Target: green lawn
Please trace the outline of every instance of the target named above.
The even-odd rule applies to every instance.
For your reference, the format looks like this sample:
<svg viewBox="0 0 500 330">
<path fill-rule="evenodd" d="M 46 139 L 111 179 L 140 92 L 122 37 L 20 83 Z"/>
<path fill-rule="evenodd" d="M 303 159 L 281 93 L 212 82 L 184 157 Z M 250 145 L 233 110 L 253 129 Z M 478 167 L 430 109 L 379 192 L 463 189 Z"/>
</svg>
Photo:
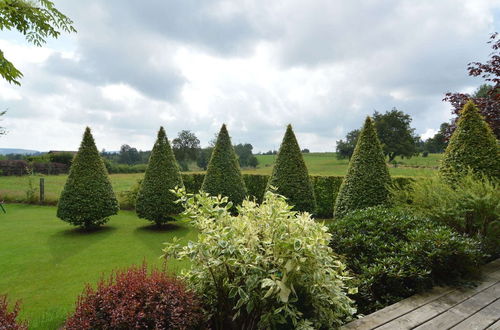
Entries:
<svg viewBox="0 0 500 330">
<path fill-rule="evenodd" d="M 55 217 L 56 207 L 6 204 L 7 214 L 0 213 L 0 294 L 8 294 L 9 300 L 22 300 L 22 318 L 30 320 L 32 329 L 55 329 L 72 309 L 77 296 L 82 290 L 85 283 L 95 283 L 102 274 L 109 274 L 112 269 L 121 268 L 134 264 L 140 264 L 144 259 L 151 265 L 161 265 L 160 257 L 163 242 L 169 241 L 175 236 L 181 238 L 183 242 L 196 239 L 196 231 L 183 221 L 173 224 L 166 230 L 158 231 L 146 221 L 137 218 L 134 212 L 122 211 L 111 219 L 101 230 L 89 233 L 82 232 Z M 167 268 L 174 273 L 188 265 L 184 262 L 174 261 L 168 263 Z"/>
<path fill-rule="evenodd" d="M 427 158 L 419 156 L 408 159 L 396 158 L 398 165 L 389 165 L 390 174 L 396 176 L 429 176 L 434 174 L 442 157 L 442 154 L 429 154 Z M 310 175 L 345 175 L 347 171 L 349 161 L 346 159 L 338 160 L 335 153 L 309 153 L 303 155 L 305 161 Z M 276 155 L 256 155 L 259 162 L 258 168 L 254 169 L 244 169 L 243 173 L 266 174 L 271 174 L 272 168 Z"/>
</svg>

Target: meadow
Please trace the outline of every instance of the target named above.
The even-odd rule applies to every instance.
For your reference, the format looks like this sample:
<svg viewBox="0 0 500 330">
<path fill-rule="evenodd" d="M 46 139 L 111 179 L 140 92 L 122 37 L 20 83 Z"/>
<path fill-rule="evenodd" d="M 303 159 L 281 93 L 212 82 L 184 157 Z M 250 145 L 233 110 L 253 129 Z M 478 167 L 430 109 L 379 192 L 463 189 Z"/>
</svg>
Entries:
<svg viewBox="0 0 500 330">
<path fill-rule="evenodd" d="M 389 167 L 390 174 L 394 176 L 417 177 L 431 176 L 436 173 L 442 154 L 429 154 L 428 158 L 419 156 L 406 159 L 396 158 L 397 165 L 390 164 Z M 331 175 L 342 176 L 346 174 L 348 165 L 348 159 L 340 160 L 337 159 L 335 153 L 309 153 L 303 155 L 310 175 Z M 30 180 L 36 189 L 38 186 L 38 175 L 32 177 L 26 176 L 0 176 L 0 200 L 4 200 L 7 202 L 20 202 L 25 200 Z M 53 175 L 49 176 L 45 176 L 45 201 L 50 204 L 55 204 L 67 178 L 67 175 Z M 115 192 L 118 193 L 129 190 L 143 175 L 142 173 L 132 173 L 128 174 L 111 174 L 110 178 Z M 258 167 L 254 169 L 243 168 L 242 173 L 255 174 L 271 174 L 276 155 L 257 155 L 259 163 Z"/>
<path fill-rule="evenodd" d="M 83 290 L 85 283 L 94 284 L 103 274 L 107 277 L 113 269 L 128 267 L 132 264 L 141 264 L 144 260 L 150 265 L 162 267 L 163 259 L 160 259 L 163 243 L 169 241 L 175 236 L 179 237 L 182 243 L 196 239 L 197 233 L 187 222 L 181 221 L 170 224 L 163 230 L 159 230 L 148 222 L 137 218 L 134 212 L 121 211 L 99 230 L 92 232 L 83 232 L 58 219 L 55 207 L 14 204 L 6 205 L 7 214 L 0 214 L 0 268 L 2 272 L 0 279 L 0 293 L 8 295 L 10 300 L 21 300 L 22 304 L 21 318 L 30 320 L 30 329 L 57 329 L 71 311 L 78 295 Z M 186 263 L 173 260 L 167 263 L 167 270 L 176 273 L 181 269 L 187 267 Z"/>
</svg>

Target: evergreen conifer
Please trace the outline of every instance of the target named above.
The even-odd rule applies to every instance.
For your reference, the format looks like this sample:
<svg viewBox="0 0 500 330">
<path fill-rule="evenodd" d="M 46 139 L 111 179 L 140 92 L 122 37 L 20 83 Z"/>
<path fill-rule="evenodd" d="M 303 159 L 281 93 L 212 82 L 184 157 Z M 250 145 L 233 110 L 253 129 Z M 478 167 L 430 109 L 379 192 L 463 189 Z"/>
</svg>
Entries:
<svg viewBox="0 0 500 330">
<path fill-rule="evenodd" d="M 365 121 L 364 126 L 360 134 L 353 154 L 351 158 L 346 176 L 345 176 L 338 193 L 334 210 L 334 217 L 339 218 L 354 210 L 378 205 L 387 202 L 389 196 L 388 185 L 392 182 L 390 177 L 381 145 L 376 133 L 372 119 L 368 116 Z"/>
<path fill-rule="evenodd" d="M 225 196 L 235 205 L 240 205 L 248 193 L 241 173 L 238 160 L 233 147 L 225 124 L 223 124 L 217 138 L 217 140 L 211 156 L 201 190 L 215 196 L 220 195 Z"/>
<path fill-rule="evenodd" d="M 176 187 L 183 187 L 183 181 L 172 149 L 166 136 L 165 129 L 162 126 L 158 132 L 157 139 L 153 147 L 145 174 L 138 193 L 136 203 L 136 212 L 139 217 L 149 220 L 159 225 L 171 220 L 175 220 L 173 216 L 182 212 L 182 207 L 175 203 L 177 197 L 170 190 Z"/>
<path fill-rule="evenodd" d="M 294 133 L 291 125 L 288 125 L 275 162 L 272 173 L 268 182 L 267 190 L 269 190 L 271 186 L 275 188 L 277 193 L 286 197 L 289 204 L 294 206 L 294 209 L 298 211 L 306 211 L 310 213 L 314 213 L 316 209 L 316 203 L 313 188 L 309 176 L 308 171 L 303 158 L 302 153 Z"/>
<path fill-rule="evenodd" d="M 80 147 L 72 162 L 69 174 L 58 203 L 57 216 L 64 221 L 76 226 L 80 226 L 87 229 L 101 225 L 105 223 L 109 220 L 109 216 L 117 214 L 119 208 L 117 200 L 112 188 L 105 165 L 99 153 L 89 127 L 87 127 L 84 134 Z"/>
<path fill-rule="evenodd" d="M 470 168 L 474 173 L 496 179 L 500 179 L 500 147 L 492 130 L 486 122 L 472 101 L 468 101 L 462 110 L 454 132 L 451 137 L 439 169 L 440 174 L 447 183 L 453 184 L 463 176 Z"/>
</svg>

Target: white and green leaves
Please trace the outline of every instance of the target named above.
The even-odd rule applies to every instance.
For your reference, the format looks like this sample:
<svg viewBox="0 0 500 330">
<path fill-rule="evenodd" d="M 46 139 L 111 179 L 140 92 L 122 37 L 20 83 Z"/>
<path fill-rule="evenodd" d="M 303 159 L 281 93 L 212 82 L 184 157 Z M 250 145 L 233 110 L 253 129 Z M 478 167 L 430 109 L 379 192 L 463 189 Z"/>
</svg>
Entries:
<svg viewBox="0 0 500 330">
<path fill-rule="evenodd" d="M 354 312 L 347 294 L 345 267 L 329 247 L 330 235 L 322 224 L 315 222 L 309 214 L 293 212 L 284 197 L 270 192 L 266 193 L 264 202 L 260 205 L 248 200 L 238 207 L 238 216 L 232 216 L 227 198 L 219 196 L 215 197 L 204 194 L 191 195 L 180 189 L 176 191 L 185 209 L 184 216 L 190 218 L 199 232 L 198 241 L 181 247 L 176 242 L 168 243 L 164 251 L 166 257 L 186 258 L 192 261 L 192 268 L 184 274 L 189 283 L 204 299 L 214 320 L 230 320 L 237 328 L 272 328 L 279 324 L 302 329 L 338 326 Z"/>
</svg>

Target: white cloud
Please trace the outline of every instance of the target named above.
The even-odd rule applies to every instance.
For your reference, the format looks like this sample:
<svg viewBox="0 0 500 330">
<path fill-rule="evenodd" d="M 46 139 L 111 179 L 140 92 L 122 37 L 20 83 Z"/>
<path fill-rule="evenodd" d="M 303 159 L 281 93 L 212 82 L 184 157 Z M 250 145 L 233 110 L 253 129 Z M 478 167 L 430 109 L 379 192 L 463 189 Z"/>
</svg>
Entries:
<svg viewBox="0 0 500 330">
<path fill-rule="evenodd" d="M 225 121 L 235 143 L 250 142 L 258 152 L 278 148 L 287 123 L 293 124 L 302 148 L 318 151 L 334 151 L 336 141 L 361 124 L 366 115 L 395 107 L 412 115 L 417 132 L 427 137 L 450 118 L 450 106 L 441 101 L 446 91 L 473 91 L 482 81 L 467 76 L 466 66 L 469 61 L 486 60 L 490 50 L 485 41 L 498 23 L 500 0 L 412 0 L 300 1 L 194 1 L 171 2 L 153 1 L 147 6 L 132 2 L 91 0 L 85 3 L 74 1 L 55 3 L 74 20 L 79 33 L 65 37 L 42 48 L 33 47 L 10 36 L 0 40 L 0 47 L 24 73 L 21 88 L 0 81 L 0 106 L 9 110 L 2 123 L 10 132 L 0 139 L 2 146 L 45 150 L 52 149 L 76 149 L 85 125 L 92 127 L 100 148 L 116 151 L 124 142 L 141 149 L 150 149 L 159 126 L 164 124 L 171 139 L 183 128 L 194 131 L 205 146 Z"/>
<path fill-rule="evenodd" d="M 428 138 L 432 138 L 438 131 L 438 130 L 432 128 L 428 128 L 421 136 L 421 139 L 424 141 L 428 139 Z"/>
</svg>

